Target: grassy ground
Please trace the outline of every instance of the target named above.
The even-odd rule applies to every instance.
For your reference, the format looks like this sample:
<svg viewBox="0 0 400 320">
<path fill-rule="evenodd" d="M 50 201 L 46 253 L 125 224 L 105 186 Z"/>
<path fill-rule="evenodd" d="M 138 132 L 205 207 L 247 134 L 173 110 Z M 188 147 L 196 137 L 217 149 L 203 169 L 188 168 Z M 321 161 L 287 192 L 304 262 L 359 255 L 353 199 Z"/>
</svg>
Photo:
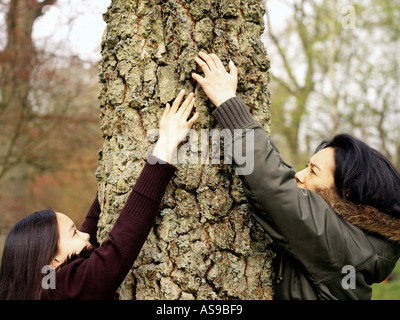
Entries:
<svg viewBox="0 0 400 320">
<path fill-rule="evenodd" d="M 388 281 L 388 282 L 376 284 L 373 284 L 372 289 L 373 289 L 372 296 L 372 300 L 400 300 L 400 262 L 398 262 L 393 272 L 393 280 Z"/>
</svg>

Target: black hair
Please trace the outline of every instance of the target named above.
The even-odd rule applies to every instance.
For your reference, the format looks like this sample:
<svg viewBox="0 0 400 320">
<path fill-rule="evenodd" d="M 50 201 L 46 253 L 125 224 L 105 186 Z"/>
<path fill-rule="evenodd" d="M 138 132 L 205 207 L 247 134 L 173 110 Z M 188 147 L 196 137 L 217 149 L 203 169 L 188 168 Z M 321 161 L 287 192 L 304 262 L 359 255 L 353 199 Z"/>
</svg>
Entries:
<svg viewBox="0 0 400 320">
<path fill-rule="evenodd" d="M 55 211 L 49 210 L 42 210 L 34 213 L 24 218 L 15 225 L 10 231 L 6 239 L 4 247 L 0 273 L 0 299 L 5 300 L 33 300 L 46 299 L 49 292 L 42 287 L 42 280 L 45 275 L 41 272 L 43 267 L 50 264 L 51 261 L 57 253 L 59 236 L 57 219 Z"/>
<path fill-rule="evenodd" d="M 316 151 L 318 151 L 324 148 L 331 147 L 335 149 L 335 163 L 334 180 L 337 194 L 357 205 L 368 205 L 373 207 L 396 218 L 400 218 L 400 174 L 385 156 L 365 143 L 347 134 L 340 134 L 335 136 L 329 141 L 322 142 Z"/>
</svg>

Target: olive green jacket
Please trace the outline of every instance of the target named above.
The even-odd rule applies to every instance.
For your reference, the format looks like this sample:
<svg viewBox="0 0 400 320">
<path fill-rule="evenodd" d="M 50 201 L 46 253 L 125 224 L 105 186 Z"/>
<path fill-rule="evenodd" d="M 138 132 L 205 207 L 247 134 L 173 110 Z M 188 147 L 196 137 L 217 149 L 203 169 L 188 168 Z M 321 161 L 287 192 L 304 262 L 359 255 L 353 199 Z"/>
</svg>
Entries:
<svg viewBox="0 0 400 320">
<path fill-rule="evenodd" d="M 231 98 L 212 112 L 222 128 L 230 129 L 232 134 L 234 129 L 242 129 L 232 135 L 233 157 L 237 171 L 240 175 L 253 217 L 271 237 L 279 249 L 276 260 L 276 276 L 275 299 L 371 299 L 372 283 L 383 281 L 392 271 L 400 255 L 400 222 L 374 208 L 367 206 L 357 206 L 343 199 L 333 192 L 323 191 L 319 194 L 298 187 L 294 176 L 295 171 L 283 161 L 278 151 L 265 131 L 254 119 L 240 98 Z M 246 153 L 246 164 L 235 152 L 241 144 L 242 154 Z"/>
</svg>

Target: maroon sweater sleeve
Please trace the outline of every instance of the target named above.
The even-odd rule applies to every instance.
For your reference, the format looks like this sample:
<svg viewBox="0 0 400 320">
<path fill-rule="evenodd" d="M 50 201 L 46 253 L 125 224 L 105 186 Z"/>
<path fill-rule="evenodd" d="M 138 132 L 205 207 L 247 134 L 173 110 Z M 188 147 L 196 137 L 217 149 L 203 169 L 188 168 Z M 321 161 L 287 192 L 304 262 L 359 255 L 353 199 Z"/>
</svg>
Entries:
<svg viewBox="0 0 400 320">
<path fill-rule="evenodd" d="M 164 191 L 177 168 L 172 165 L 156 163 L 152 165 L 147 162 L 144 167 L 139 177 L 107 240 L 86 259 L 80 258 L 61 268 L 56 275 L 56 289 L 52 290 L 51 297 L 55 299 L 112 299 L 115 292 L 129 271 L 140 251 L 154 223 Z"/>
<path fill-rule="evenodd" d="M 94 245 L 98 245 L 97 240 L 97 226 L 101 210 L 98 199 L 98 195 L 96 195 L 96 197 L 91 206 L 89 212 L 88 212 L 80 230 L 82 232 L 88 233 L 90 236 L 90 242 Z"/>
</svg>

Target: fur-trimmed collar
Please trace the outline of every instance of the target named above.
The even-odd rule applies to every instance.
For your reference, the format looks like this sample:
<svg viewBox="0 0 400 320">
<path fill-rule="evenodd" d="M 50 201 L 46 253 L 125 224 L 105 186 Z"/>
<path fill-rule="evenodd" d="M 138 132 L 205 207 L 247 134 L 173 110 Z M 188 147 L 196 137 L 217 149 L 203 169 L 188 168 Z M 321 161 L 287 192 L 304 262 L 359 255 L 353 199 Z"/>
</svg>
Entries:
<svg viewBox="0 0 400 320">
<path fill-rule="evenodd" d="M 318 190 L 317 193 L 324 198 L 327 203 L 333 208 L 336 213 L 350 223 L 369 233 L 380 235 L 388 240 L 396 242 L 400 246 L 400 220 L 380 211 L 372 206 L 364 205 L 357 205 L 341 197 L 335 191 L 326 189 L 324 190 Z"/>
</svg>

